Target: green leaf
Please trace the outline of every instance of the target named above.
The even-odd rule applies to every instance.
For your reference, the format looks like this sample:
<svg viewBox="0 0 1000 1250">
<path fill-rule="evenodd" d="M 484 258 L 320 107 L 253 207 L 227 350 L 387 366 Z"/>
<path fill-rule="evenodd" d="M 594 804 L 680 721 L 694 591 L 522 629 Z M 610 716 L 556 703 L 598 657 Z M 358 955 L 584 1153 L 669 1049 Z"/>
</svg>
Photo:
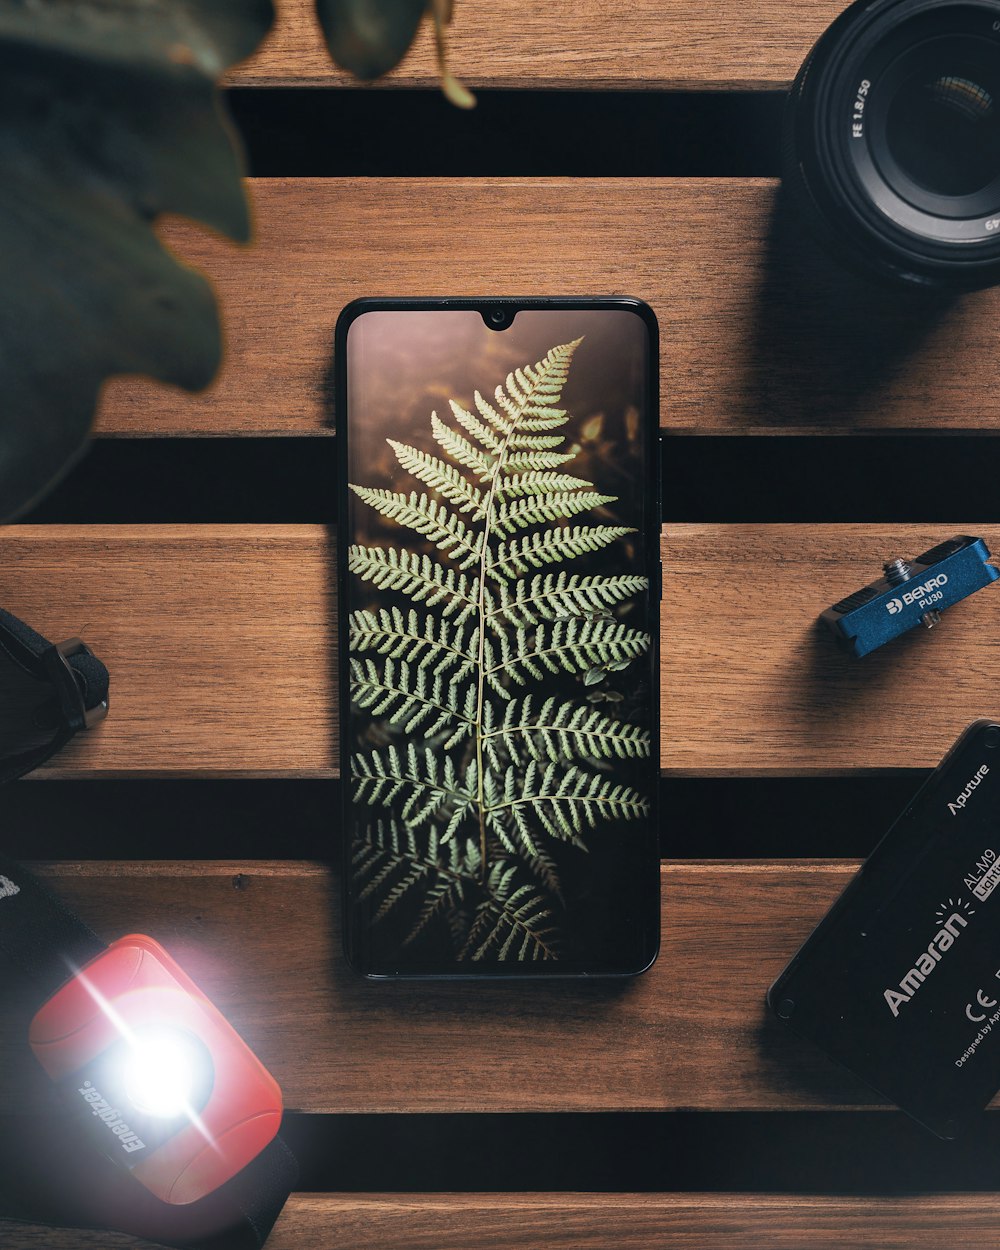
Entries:
<svg viewBox="0 0 1000 1250">
<path fill-rule="evenodd" d="M 531 961 L 556 959 L 559 952 L 558 933 L 552 921 L 553 912 L 545 896 L 532 884 L 518 884 L 518 867 L 501 861 L 491 869 L 487 884 L 489 896 L 478 908 L 475 921 L 459 957 L 478 961 L 490 957 Z"/>
<path fill-rule="evenodd" d="M 474 764 L 460 780 L 454 761 L 449 756 L 441 763 L 433 749 L 420 750 L 411 742 L 404 755 L 393 745 L 382 751 L 355 754 L 352 760 L 355 801 L 372 805 L 390 806 L 398 797 L 404 800 L 400 815 L 408 827 L 417 828 L 434 819 L 444 811 L 459 809 L 465 812 L 476 797 L 467 787 L 477 785 Z"/>
<path fill-rule="evenodd" d="M 563 425 L 566 413 L 553 407 L 560 399 L 574 353 L 582 338 L 555 347 L 535 366 L 526 366 L 507 375 L 505 387 L 497 386 L 494 397 L 497 407 L 505 413 L 517 430 L 529 430 Z"/>
<path fill-rule="evenodd" d="M 483 481 L 493 476 L 495 461 L 492 455 L 483 452 L 472 445 L 469 441 L 446 425 L 438 418 L 436 413 L 431 413 L 431 423 L 433 436 L 449 455 L 458 463 L 473 470 Z"/>
<path fill-rule="evenodd" d="M 451 568 L 440 565 L 429 557 L 394 548 L 372 548 L 355 545 L 348 550 L 348 570 L 381 589 L 401 592 L 414 602 L 424 602 L 429 606 L 443 604 L 442 610 L 445 616 L 457 614 L 456 624 L 462 621 L 477 607 L 478 579 L 471 579 Z"/>
<path fill-rule="evenodd" d="M 491 430 L 489 426 L 480 421 L 470 412 L 454 400 L 449 400 L 450 406 L 453 414 L 459 422 L 479 443 L 487 453 L 494 455 L 499 452 L 502 444 L 502 438 Z"/>
<path fill-rule="evenodd" d="M 535 574 L 529 579 L 519 580 L 512 584 L 502 580 L 495 585 L 500 601 L 489 609 L 488 623 L 493 630 L 503 628 L 503 623 L 496 618 L 505 618 L 516 626 L 534 625 L 543 620 L 549 621 L 570 616 L 608 616 L 610 608 L 647 589 L 648 581 L 643 576 L 621 575 L 613 577 L 584 577 L 560 573 Z"/>
<path fill-rule="evenodd" d="M 498 543 L 498 556 L 489 566 L 490 575 L 497 578 L 511 579 L 514 575 L 527 573 L 530 567 L 538 568 L 547 564 L 556 563 L 599 550 L 627 534 L 635 532 L 633 528 L 620 526 L 605 526 L 585 527 L 577 526 L 541 531 L 513 541 Z"/>
<path fill-rule="evenodd" d="M 432 16 L 441 91 L 455 107 L 466 109 L 476 106 L 475 96 L 449 71 L 445 27 L 451 18 L 452 0 L 316 0 L 318 17 L 331 54 L 336 63 L 362 80 L 372 80 L 396 67 L 410 47 L 425 11 L 429 10 Z"/>
<path fill-rule="evenodd" d="M 475 723 L 475 684 L 464 685 L 460 676 L 450 676 L 443 672 L 428 673 L 427 668 L 387 659 L 380 668 L 374 661 L 351 658 L 349 666 L 352 699 L 357 707 L 367 709 L 372 717 L 381 718 L 409 733 L 421 730 L 425 738 L 431 739 L 446 729 L 450 734 L 449 743 L 453 744 L 470 734 Z"/>
<path fill-rule="evenodd" d="M 483 515 L 481 490 L 469 483 L 460 472 L 440 459 L 420 450 L 388 438 L 387 443 L 392 447 L 402 467 L 450 501 L 456 504 L 463 513 L 473 512 L 473 519 L 478 519 Z"/>
<path fill-rule="evenodd" d="M 356 495 L 382 515 L 427 537 L 437 548 L 456 560 L 460 569 L 468 568 L 480 559 L 481 539 L 458 518 L 432 498 L 413 492 L 407 494 L 349 484 L 350 488 Z"/>
<path fill-rule="evenodd" d="M 377 78 L 395 68 L 409 49 L 427 7 L 427 0 L 316 0 L 317 13 L 331 56 L 338 65 L 365 81 Z"/>
<path fill-rule="evenodd" d="M 500 740 L 515 763 L 529 758 L 554 762 L 584 758 L 605 759 L 625 759 L 648 758 L 650 750 L 649 732 L 641 727 L 617 720 L 591 707 L 558 700 L 553 697 L 546 698 L 536 712 L 533 696 L 507 702 L 502 722 L 495 726 L 491 717 L 486 736 L 488 740 Z"/>
<path fill-rule="evenodd" d="M 502 534 L 509 535 L 520 529 L 551 521 L 568 519 L 578 514 L 614 501 L 616 497 L 589 491 L 573 491 L 528 495 L 510 504 L 501 501 L 495 512 L 494 522 L 496 530 Z"/>
<path fill-rule="evenodd" d="M 470 630 L 467 637 L 464 627 L 426 613 L 422 615 L 411 609 L 405 613 L 394 605 L 391 609 L 380 609 L 375 613 L 362 609 L 349 616 L 349 648 L 353 656 L 369 651 L 395 659 L 405 658 L 411 665 L 423 668 L 433 663 L 441 673 L 450 672 L 453 678 L 467 676 L 474 666 L 478 642 L 478 629 Z"/>
<path fill-rule="evenodd" d="M 583 488 L 592 489 L 593 484 L 583 479 L 562 473 L 539 471 L 534 471 L 499 478 L 497 484 L 498 494 L 513 497 L 517 497 L 561 491 L 570 491 Z"/>
<path fill-rule="evenodd" d="M 515 473 L 553 469 L 575 458 L 577 452 L 563 452 L 520 450 L 506 457 L 504 466 L 506 470 Z"/>
<path fill-rule="evenodd" d="M 600 819 L 634 819 L 648 814 L 649 803 L 633 789 L 596 774 L 590 774 L 561 761 L 542 764 L 531 759 L 522 775 L 512 767 L 507 768 L 504 779 L 504 800 L 490 805 L 490 812 L 500 819 L 506 812 L 518 820 L 529 821 L 557 840 L 569 841 L 585 850 L 581 837 L 582 826 L 595 827 Z"/>
<path fill-rule="evenodd" d="M 501 632 L 494 641 L 487 640 L 485 648 L 485 674 L 491 684 L 498 685 L 502 676 L 524 686 L 529 676 L 540 682 L 545 679 L 545 672 L 589 673 L 593 669 L 605 669 L 620 661 L 633 661 L 649 647 L 649 637 L 646 633 L 632 629 L 614 619 L 571 618 L 537 626 L 533 632 L 518 630 L 512 639 Z"/>
<path fill-rule="evenodd" d="M 356 833 L 352 849 L 352 866 L 356 903 L 360 905 L 379 900 L 371 921 L 378 924 L 397 912 L 416 894 L 419 910 L 409 925 L 402 945 L 411 945 L 429 925 L 443 913 L 461 906 L 468 894 L 478 894 L 479 859 L 478 848 L 473 840 L 461 845 L 456 839 L 446 846 L 433 828 L 422 834 L 390 818 L 363 827 Z"/>
<path fill-rule="evenodd" d="M 0 517 L 22 511 L 56 480 L 83 449 L 103 382 L 114 374 L 141 373 L 195 391 L 213 379 L 220 359 L 220 331 L 211 286 L 164 247 L 153 228 L 162 213 L 183 214 L 242 241 L 250 232 L 241 183 L 242 163 L 215 85 L 227 67 L 253 52 L 274 17 L 270 0 L 190 0 L 175 4 L 137 4 L 132 0 L 73 3 L 42 1 L 0 6 L 0 99 L 4 116 L 0 152 L 4 176 L 0 199 L 4 299 L 0 313 L 0 375 L 4 408 L 0 422 Z"/>
</svg>

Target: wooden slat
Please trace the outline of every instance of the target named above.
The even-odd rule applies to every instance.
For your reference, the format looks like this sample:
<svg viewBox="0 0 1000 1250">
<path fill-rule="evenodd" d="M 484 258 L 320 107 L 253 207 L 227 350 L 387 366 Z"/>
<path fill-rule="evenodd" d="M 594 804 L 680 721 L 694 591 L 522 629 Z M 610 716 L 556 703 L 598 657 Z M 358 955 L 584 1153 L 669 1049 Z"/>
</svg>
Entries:
<svg viewBox="0 0 1000 1250">
<path fill-rule="evenodd" d="M 328 777 L 336 775 L 336 653 L 333 539 L 318 527 L 158 526 L 150 527 L 11 527 L 0 531 L 0 602 L 53 638 L 83 632 L 113 673 L 113 714 L 97 731 L 79 739 L 40 774 L 55 776 L 231 775 Z M 842 654 L 815 623 L 820 610 L 875 577 L 885 557 L 916 554 L 954 532 L 991 533 L 974 522 L 939 526 L 671 525 L 663 540 L 665 580 L 661 630 L 662 767 L 672 775 L 831 774 L 933 766 L 969 721 L 1000 712 L 995 695 L 997 589 L 987 589 L 949 611 L 934 633 L 915 632 L 860 662 Z"/>
<path fill-rule="evenodd" d="M 526 1250 L 602 1250 L 611 1244 L 624 1250 L 801 1250 L 805 1247 L 850 1250 L 877 1245 L 880 1250 L 939 1250 L 942 1245 L 960 1245 L 965 1250 L 993 1250 L 996 1244 L 996 1202 L 989 1193 L 855 1197 L 742 1193 L 660 1194 L 489 1193 L 485 1194 L 302 1194 L 292 1197 L 268 1242 L 268 1250 L 326 1250 L 337 1244 L 356 1250 L 481 1250 L 485 1247 L 517 1246 Z M 0 1239 L 6 1250 L 147 1250 L 147 1245 L 115 1234 L 61 1231 L 0 1221 Z"/>
<path fill-rule="evenodd" d="M 472 85 L 495 88 L 569 88 L 774 89 L 787 87 L 812 44 L 841 9 L 836 0 L 798 0 L 793 4 L 762 0 L 751 6 L 730 0 L 718 5 L 694 6 L 657 0 L 604 3 L 599 0 L 577 0 L 569 6 L 554 0 L 538 0 L 530 6 L 493 5 L 487 0 L 458 0 L 450 41 L 452 68 Z M 230 74 L 229 82 L 242 86 L 354 85 L 331 65 L 322 43 L 311 0 L 280 0 L 277 26 L 257 56 Z M 426 24 L 406 61 L 383 82 L 389 86 L 434 88 L 437 76 L 431 32 Z"/>
<path fill-rule="evenodd" d="M 325 531 L 315 527 L 168 526 L 120 527 L 13 527 L 0 530 L 0 603 L 54 640 L 82 634 L 112 672 L 111 714 L 100 727 L 74 741 L 53 765 L 35 775 L 130 777 L 157 775 L 332 776 L 336 751 L 333 715 L 336 682 L 333 553 Z"/>
<path fill-rule="evenodd" d="M 131 378 L 108 387 L 98 428 L 103 434 L 315 434 L 332 429 L 332 332 L 341 307 L 359 296 L 622 293 L 646 299 L 658 315 L 662 333 L 661 405 L 664 428 L 689 433 L 759 433 L 1000 429 L 1000 389 L 994 337 L 1000 290 L 967 296 L 933 319 L 913 297 L 863 288 L 816 260 L 813 244 L 794 245 L 787 256 L 770 240 L 776 187 L 770 180 L 472 179 L 295 179 L 252 182 L 258 241 L 244 252 L 183 224 L 170 226 L 169 241 L 216 280 L 227 324 L 228 362 L 215 389 L 200 398 Z"/>
<path fill-rule="evenodd" d="M 624 983 L 368 983 L 348 970 L 341 955 L 339 883 L 325 867 L 300 863 L 70 864 L 44 870 L 61 897 L 104 937 L 144 931 L 164 942 L 280 1079 L 289 1109 L 318 1113 L 811 1109 L 876 1105 L 875 1094 L 768 1017 L 764 991 L 846 884 L 856 864 L 812 861 L 785 863 L 685 863 L 663 867 L 663 947 L 658 961 L 646 975 Z M 17 1011 L 0 1016 L 0 1104 L 25 1109 L 34 1067 L 25 1050 Z"/>
<path fill-rule="evenodd" d="M 882 562 L 900 554 L 910 558 L 955 533 L 990 534 L 990 526 L 799 525 L 693 525 L 670 527 L 665 538 L 662 627 L 662 763 L 670 772 L 708 774 L 826 774 L 935 766 L 962 729 L 974 719 L 1000 714 L 995 675 L 1000 653 L 996 624 L 1000 603 L 996 588 L 988 588 L 948 611 L 932 634 L 919 628 L 860 661 L 840 652 L 816 620 L 820 611 L 880 576 Z"/>
</svg>

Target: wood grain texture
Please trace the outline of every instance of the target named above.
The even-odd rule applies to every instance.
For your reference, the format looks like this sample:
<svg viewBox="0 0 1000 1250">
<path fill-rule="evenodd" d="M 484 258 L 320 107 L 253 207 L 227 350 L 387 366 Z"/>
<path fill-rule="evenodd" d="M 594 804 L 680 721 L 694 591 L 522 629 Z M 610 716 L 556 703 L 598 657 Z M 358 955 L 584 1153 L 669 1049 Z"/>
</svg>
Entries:
<svg viewBox="0 0 1000 1250">
<path fill-rule="evenodd" d="M 995 673 L 1000 654 L 997 629 L 1000 598 L 995 587 L 981 591 L 943 614 L 941 623 L 931 634 L 919 628 L 859 661 L 840 651 L 817 620 L 819 612 L 881 575 L 881 562 L 898 555 L 912 557 L 956 533 L 984 535 L 991 544 L 990 527 L 973 524 L 936 526 L 830 525 L 693 525 L 668 527 L 664 545 L 664 603 L 661 618 L 662 689 L 662 763 L 669 772 L 707 774 L 826 774 L 935 766 L 967 723 L 979 718 L 1000 715 Z"/>
<path fill-rule="evenodd" d="M 196 864 L 88 863 L 46 867 L 44 875 L 75 912 L 106 938 L 143 931 L 162 941 L 232 1022 L 281 1082 L 289 1110 L 326 1113 L 829 1109 L 878 1105 L 872 1092 L 768 1016 L 764 992 L 849 880 L 857 865 L 847 862 L 683 863 L 662 868 L 663 943 L 660 957 L 648 974 L 618 983 L 368 983 L 348 970 L 341 955 L 339 882 L 325 866 L 301 863 L 233 862 Z M 26 1109 L 43 1083 L 22 1043 L 26 1024 L 13 1009 L 0 1018 L 0 1104 Z"/>
<path fill-rule="evenodd" d="M 40 776 L 243 775 L 328 776 L 335 760 L 335 622 L 332 598 L 333 552 L 322 528 L 232 526 L 74 527 L 0 528 L 0 603 L 53 640 L 82 634 L 111 672 L 111 713 L 103 725 L 77 738 Z"/>
<path fill-rule="evenodd" d="M 177 222 L 166 231 L 170 244 L 215 279 L 224 312 L 228 358 L 215 388 L 197 398 L 136 378 L 114 381 L 107 389 L 97 429 L 105 435 L 196 434 L 317 434 L 332 429 L 333 330 L 341 307 L 360 296 L 627 294 L 647 300 L 661 327 L 661 422 L 671 432 L 707 433 L 869 432 L 883 430 L 1000 430 L 1000 366 L 994 344 L 1000 290 L 970 295 L 946 308 L 925 304 L 910 295 L 871 289 L 834 268 L 776 204 L 776 184 L 768 180 L 476 179 L 295 179 L 252 182 L 258 242 L 245 251 Z"/>
<path fill-rule="evenodd" d="M 82 633 L 113 672 L 112 714 L 93 734 L 80 737 L 39 776 L 334 776 L 336 772 L 336 650 L 333 539 L 319 527 L 155 526 L 151 527 L 10 527 L 0 531 L 0 602 L 54 639 Z M 833 774 L 935 766 L 966 723 L 1000 713 L 995 692 L 997 588 L 986 589 L 949 611 L 932 635 L 917 630 L 859 662 L 841 653 L 816 623 L 819 610 L 877 577 L 882 558 L 914 555 L 955 532 L 982 534 L 997 547 L 989 527 L 967 522 L 933 527 L 856 525 L 671 525 L 662 538 L 664 601 L 661 617 L 661 765 L 669 775 Z"/>
<path fill-rule="evenodd" d="M 576 0 L 572 5 L 540 0 L 530 6 L 496 5 L 484 0 L 458 0 L 450 37 L 451 68 L 471 85 L 494 88 L 567 88 L 776 89 L 788 86 L 813 43 L 840 10 L 835 0 L 797 0 L 787 5 L 767 0 L 744 6 L 729 0 L 721 5 L 692 6 L 665 0 Z M 340 86 L 357 85 L 329 62 L 315 18 L 313 0 L 279 0 L 277 25 L 257 55 L 231 73 L 229 83 L 242 86 Z M 409 56 L 383 83 L 386 87 L 436 87 L 437 71 L 430 29 L 425 23 Z"/>
<path fill-rule="evenodd" d="M 325 1250 L 340 1245 L 356 1250 L 482 1250 L 486 1247 L 516 1246 L 521 1250 L 603 1250 L 611 1244 L 623 1250 L 813 1250 L 854 1250 L 876 1246 L 881 1250 L 939 1250 L 942 1245 L 960 1245 L 965 1250 L 994 1250 L 996 1243 L 995 1199 L 986 1193 L 865 1197 L 729 1193 L 689 1194 L 464 1193 L 460 1194 L 299 1194 L 292 1197 L 267 1244 L 269 1250 Z M 0 1241 L 7 1250 L 148 1250 L 149 1244 L 113 1234 L 59 1230 L 0 1221 Z"/>
</svg>

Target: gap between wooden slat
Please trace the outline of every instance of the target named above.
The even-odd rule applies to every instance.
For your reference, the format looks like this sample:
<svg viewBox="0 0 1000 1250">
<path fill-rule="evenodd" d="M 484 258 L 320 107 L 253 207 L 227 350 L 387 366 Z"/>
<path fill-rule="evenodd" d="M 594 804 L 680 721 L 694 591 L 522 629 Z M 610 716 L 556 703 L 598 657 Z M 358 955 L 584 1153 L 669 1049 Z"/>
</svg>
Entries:
<svg viewBox="0 0 1000 1250">
<path fill-rule="evenodd" d="M 649 301 L 661 324 L 661 423 L 673 432 L 766 434 L 1000 429 L 1000 390 L 994 336 L 1000 290 L 972 294 L 934 311 L 908 293 L 868 288 L 822 259 L 797 222 L 777 215 L 775 181 L 753 179 L 259 179 L 249 183 L 258 239 L 242 250 L 192 226 L 174 222 L 166 231 L 167 242 L 216 281 L 226 327 L 227 361 L 217 385 L 200 398 L 135 378 L 108 384 L 97 428 L 104 435 L 239 434 L 267 435 L 321 433 L 333 424 L 331 389 L 334 325 L 343 306 L 361 296 L 631 295 Z"/>
</svg>

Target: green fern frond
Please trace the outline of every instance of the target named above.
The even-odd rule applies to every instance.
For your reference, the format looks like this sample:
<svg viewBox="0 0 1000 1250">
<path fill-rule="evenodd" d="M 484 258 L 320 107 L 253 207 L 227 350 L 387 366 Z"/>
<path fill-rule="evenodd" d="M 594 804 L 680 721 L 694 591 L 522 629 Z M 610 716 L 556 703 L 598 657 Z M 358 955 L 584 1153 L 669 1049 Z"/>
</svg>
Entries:
<svg viewBox="0 0 1000 1250">
<path fill-rule="evenodd" d="M 460 909 L 467 900 L 478 895 L 479 856 L 478 849 L 472 840 L 462 847 L 454 840 L 446 845 L 431 830 L 429 853 L 435 860 L 435 880 L 428 885 L 421 907 L 402 942 L 403 947 L 412 945 L 433 922 Z"/>
<path fill-rule="evenodd" d="M 554 411 L 552 406 L 558 402 L 567 378 L 572 357 L 582 338 L 553 348 L 544 359 L 534 366 L 526 366 L 507 375 L 504 387 L 497 386 L 494 396 L 497 406 L 502 409 L 513 422 L 522 428 L 526 428 L 525 421 L 540 420 L 552 423 L 561 423 L 565 414 L 561 411 Z"/>
<path fill-rule="evenodd" d="M 506 678 L 523 687 L 529 675 L 539 682 L 545 678 L 545 672 L 579 674 L 599 670 L 620 669 L 645 652 L 649 645 L 649 635 L 628 627 L 614 619 L 590 618 L 571 618 L 541 625 L 531 633 L 519 629 L 512 639 L 502 632 L 494 640 L 486 639 L 484 650 L 487 680 L 494 686 L 503 686 L 502 679 Z"/>
<path fill-rule="evenodd" d="M 607 759 L 626 759 L 649 758 L 650 740 L 648 731 L 638 726 L 617 720 L 592 707 L 546 698 L 536 713 L 532 696 L 528 695 L 506 704 L 502 721 L 495 725 L 491 714 L 485 727 L 485 737 L 490 743 L 501 742 L 513 762 L 518 763 L 527 758 L 554 763 L 578 758 Z M 498 758 L 491 751 L 491 760 L 496 768 Z"/>
<path fill-rule="evenodd" d="M 581 513 L 614 501 L 616 497 L 589 491 L 577 491 L 528 495 L 510 504 L 502 502 L 497 506 L 494 516 L 495 529 L 500 533 L 510 535 L 518 529 L 550 521 L 564 520 Z"/>
<path fill-rule="evenodd" d="M 472 470 L 482 480 L 487 480 L 493 475 L 495 463 L 493 457 L 480 451 L 466 439 L 448 426 L 438 418 L 436 413 L 432 413 L 431 418 L 432 432 L 435 439 L 444 450 L 458 463 Z"/>
<path fill-rule="evenodd" d="M 523 371 L 519 369 L 507 377 L 507 398 L 498 387 L 497 402 L 507 411 L 507 419 L 501 418 L 495 410 L 477 395 L 476 403 L 480 411 L 507 433 L 512 431 L 515 424 L 521 431 L 536 431 L 553 428 L 565 423 L 566 410 L 550 406 L 550 402 L 558 402 L 565 375 L 561 380 L 542 375 L 535 368 L 528 366 Z"/>
<path fill-rule="evenodd" d="M 476 390 L 474 400 L 477 410 L 502 437 L 506 438 L 516 429 L 523 431 L 540 431 L 554 428 L 564 423 L 566 411 L 531 402 L 526 396 L 538 382 L 527 379 L 519 369 L 514 376 L 519 377 L 523 385 L 516 395 L 511 390 L 507 396 L 499 387 L 496 396 L 498 404 L 505 410 L 502 414 Z M 540 395 L 540 391 L 534 389 L 533 394 Z"/>
<path fill-rule="evenodd" d="M 432 607 L 442 603 L 444 616 L 456 615 L 456 625 L 477 609 L 479 582 L 438 563 L 427 556 L 393 548 L 373 548 L 355 545 L 348 550 L 348 569 L 378 589 L 398 592 L 415 602 L 422 602 Z"/>
<path fill-rule="evenodd" d="M 514 423 L 512 419 L 499 413 L 477 390 L 474 394 L 474 403 L 481 416 L 503 437 L 509 436 L 514 427 Z"/>
<path fill-rule="evenodd" d="M 575 458 L 577 453 L 572 451 L 568 452 L 540 451 L 520 450 L 515 454 L 509 454 L 504 460 L 504 468 L 511 473 L 520 473 L 553 469 Z"/>
<path fill-rule="evenodd" d="M 418 870 L 418 875 L 427 875 L 434 867 L 433 863 L 424 861 L 414 831 L 402 829 L 396 821 L 390 818 L 365 827 L 355 835 L 352 851 L 352 872 L 358 902 L 365 902 L 383 892 L 393 879 L 397 885 L 402 874 L 409 878 L 414 865 Z"/>
<path fill-rule="evenodd" d="M 405 799 L 401 811 L 402 820 L 411 827 L 418 828 L 443 812 L 450 818 L 456 810 L 466 811 L 475 800 L 476 777 L 473 765 L 460 780 L 453 758 L 446 756 L 442 765 L 435 751 L 428 749 L 420 751 L 410 742 L 404 757 L 394 745 L 383 750 L 356 754 L 352 760 L 352 772 L 356 802 L 389 807 L 397 798 Z"/>
<path fill-rule="evenodd" d="M 552 921 L 553 913 L 547 899 L 533 884 L 518 885 L 518 868 L 499 861 L 491 870 L 487 884 L 489 896 L 480 906 L 460 957 L 479 961 L 492 956 L 502 961 L 512 957 L 520 961 L 550 960 L 559 957 L 558 931 Z"/>
<path fill-rule="evenodd" d="M 352 863 L 358 902 L 379 898 L 379 904 L 373 915 L 373 923 L 379 923 L 396 912 L 417 887 L 423 887 L 420 908 L 403 941 L 403 946 L 411 944 L 443 910 L 460 907 L 467 897 L 477 894 L 480 868 L 478 848 L 472 839 L 462 846 L 457 840 L 445 846 L 434 829 L 430 829 L 424 839 L 392 818 L 365 827 L 355 836 Z"/>
<path fill-rule="evenodd" d="M 583 489 L 593 489 L 593 483 L 567 474 L 543 471 L 534 471 L 497 478 L 497 492 L 499 496 L 517 497 Z"/>
<path fill-rule="evenodd" d="M 390 609 L 381 608 L 376 613 L 366 610 L 356 611 L 349 616 L 349 647 L 352 654 L 372 652 L 395 659 L 405 658 L 411 665 L 422 668 L 433 662 L 444 672 L 457 668 L 457 675 L 465 677 L 472 669 L 476 659 L 478 643 L 478 628 L 467 629 L 464 624 L 453 625 L 451 621 L 428 614 L 422 616 L 413 608 L 405 613 L 394 605 Z"/>
<path fill-rule="evenodd" d="M 561 900 L 561 886 L 555 862 L 542 845 L 541 831 L 537 829 L 520 808 L 505 808 L 500 805 L 501 795 L 492 772 L 485 773 L 485 794 L 488 805 L 486 817 L 488 827 L 503 849 L 516 859 L 520 859 L 531 872 L 544 884 L 551 894 Z"/>
<path fill-rule="evenodd" d="M 433 498 L 413 492 L 408 494 L 377 488 L 371 488 L 350 484 L 350 488 L 360 498 L 383 516 L 424 536 L 440 550 L 456 560 L 459 568 L 465 569 L 479 561 L 483 536 L 468 529 L 466 525 Z"/>
<path fill-rule="evenodd" d="M 349 669 L 352 698 L 357 706 L 368 710 L 373 718 L 382 718 L 409 733 L 421 728 L 428 739 L 447 730 L 449 734 L 449 744 L 453 745 L 471 733 L 475 724 L 475 683 L 462 683 L 461 676 L 439 671 L 431 675 L 423 668 L 387 659 L 381 669 L 372 660 L 351 659 Z"/>
<path fill-rule="evenodd" d="M 515 626 L 525 627 L 570 616 L 607 616 L 611 608 L 646 589 L 649 581 L 644 576 L 620 575 L 612 577 L 584 577 L 562 573 L 535 574 L 529 579 L 519 580 L 511 584 L 502 580 L 496 584 L 498 602 L 489 595 L 491 604 L 487 613 L 487 622 L 491 629 L 503 629 L 502 617 Z"/>
<path fill-rule="evenodd" d="M 471 883 L 463 878 L 451 878 L 439 873 L 437 880 L 427 887 L 421 909 L 415 921 L 410 927 L 402 942 L 404 948 L 413 944 L 433 921 L 446 916 L 448 912 L 457 910 L 463 902 Z"/>
<path fill-rule="evenodd" d="M 503 440 L 486 425 L 454 400 L 450 400 L 449 403 L 453 414 L 460 425 L 479 442 L 486 451 L 492 454 L 499 453 Z"/>
<path fill-rule="evenodd" d="M 507 441 L 510 447 L 521 450 L 540 451 L 556 448 L 566 441 L 563 435 L 545 435 L 534 433 L 516 434 L 511 435 Z"/>
<path fill-rule="evenodd" d="M 491 576 L 507 579 L 527 573 L 531 567 L 538 568 L 548 564 L 559 562 L 599 550 L 627 534 L 635 532 L 633 528 L 621 526 L 575 526 L 538 532 L 510 542 L 499 542 L 497 558 L 488 566 Z"/>
<path fill-rule="evenodd" d="M 532 874 L 542 882 L 551 895 L 557 899 L 561 905 L 564 902 L 561 883 L 557 867 L 553 858 L 543 846 L 539 846 L 536 854 L 527 861 L 527 867 Z"/>
<path fill-rule="evenodd" d="M 594 828 L 600 819 L 634 819 L 648 814 L 649 803 L 633 789 L 596 774 L 590 774 L 561 761 L 543 764 L 531 759 L 522 775 L 511 765 L 505 772 L 503 787 L 504 799 L 490 806 L 490 810 L 501 820 L 508 811 L 514 819 L 532 814 L 552 838 L 574 843 L 582 849 L 586 849 L 580 837 L 581 824 Z"/>
<path fill-rule="evenodd" d="M 486 818 L 487 822 L 505 850 L 515 857 L 521 855 L 522 851 L 508 832 L 508 826 L 513 826 L 513 817 L 505 810 L 501 813 L 503 793 L 496 781 L 493 772 L 488 769 L 484 772 L 484 796 L 486 807 Z M 535 851 L 529 838 L 525 848 L 529 860 Z"/>
<path fill-rule="evenodd" d="M 473 514 L 473 519 L 479 520 L 483 515 L 482 505 L 483 499 L 481 490 L 469 483 L 461 473 L 451 465 L 430 454 L 392 439 L 387 440 L 401 466 L 415 477 L 429 486 L 458 507 L 460 512 Z"/>
</svg>

